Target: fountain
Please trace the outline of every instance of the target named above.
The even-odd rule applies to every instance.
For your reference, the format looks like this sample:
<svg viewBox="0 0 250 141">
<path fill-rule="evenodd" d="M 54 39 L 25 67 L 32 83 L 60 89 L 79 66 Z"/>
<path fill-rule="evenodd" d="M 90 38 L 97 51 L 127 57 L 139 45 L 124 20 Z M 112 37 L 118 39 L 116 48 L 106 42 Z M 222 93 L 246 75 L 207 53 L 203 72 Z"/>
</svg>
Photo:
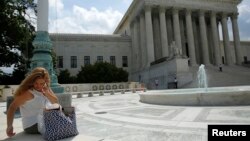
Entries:
<svg viewBox="0 0 250 141">
<path fill-rule="evenodd" d="M 207 90 L 207 86 L 208 88 L 207 83 L 207 77 L 205 69 L 205 65 L 201 64 L 200 66 L 197 74 L 199 75 L 197 75 L 198 81 L 198 88 L 205 88 L 203 89 Z"/>
<path fill-rule="evenodd" d="M 250 86 L 246 86 L 216 87 L 212 87 L 208 88 L 207 85 L 207 78 L 205 68 L 204 64 L 200 65 L 199 69 L 197 73 L 198 83 L 198 88 L 181 89 L 163 90 L 154 90 L 139 94 L 141 102 L 151 104 L 167 105 L 180 106 L 223 106 L 246 105 L 250 105 Z"/>
</svg>

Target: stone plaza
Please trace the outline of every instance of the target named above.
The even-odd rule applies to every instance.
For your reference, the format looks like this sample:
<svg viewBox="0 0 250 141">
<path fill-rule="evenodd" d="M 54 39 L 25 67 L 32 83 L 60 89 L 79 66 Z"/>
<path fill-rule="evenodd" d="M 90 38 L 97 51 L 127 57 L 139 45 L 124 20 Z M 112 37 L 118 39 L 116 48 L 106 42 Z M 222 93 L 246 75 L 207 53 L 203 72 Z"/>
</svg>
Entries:
<svg viewBox="0 0 250 141">
<path fill-rule="evenodd" d="M 80 135 L 62 140 L 69 141 L 115 141 L 113 140 L 122 141 L 201 141 L 207 141 L 207 129 L 208 125 L 217 124 L 239 124 L 250 125 L 250 106 L 180 106 L 152 105 L 139 102 L 139 94 L 144 92 L 138 91 L 135 93 L 127 93 L 122 95 L 117 93 L 114 95 L 96 96 L 92 97 L 74 98 L 72 100 L 72 105 L 76 107 L 77 120 L 77 124 Z M 6 125 L 6 116 L 4 112 L 6 111 L 6 103 L 0 103 L 0 140 L 7 141 L 15 140 L 18 141 L 42 141 L 43 139 L 41 135 L 29 135 L 24 133 L 22 127 L 21 118 L 15 118 L 14 127 L 17 135 L 8 139 L 5 133 Z M 148 90 L 146 93 L 151 93 Z"/>
</svg>

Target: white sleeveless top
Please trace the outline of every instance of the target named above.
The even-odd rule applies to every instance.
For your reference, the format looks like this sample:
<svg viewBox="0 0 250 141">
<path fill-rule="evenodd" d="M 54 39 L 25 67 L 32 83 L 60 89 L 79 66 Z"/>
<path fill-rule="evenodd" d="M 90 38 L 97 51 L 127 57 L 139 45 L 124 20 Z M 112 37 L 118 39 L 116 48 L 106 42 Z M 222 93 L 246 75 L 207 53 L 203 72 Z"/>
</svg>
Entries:
<svg viewBox="0 0 250 141">
<path fill-rule="evenodd" d="M 40 92 L 33 89 L 32 90 L 28 90 L 33 94 L 34 98 L 26 102 L 21 106 L 20 107 L 20 112 L 22 117 L 22 121 L 23 127 L 24 129 L 29 127 L 37 123 L 38 123 L 38 115 L 42 113 L 44 108 L 45 108 L 46 104 L 49 103 L 49 100 Z"/>
</svg>

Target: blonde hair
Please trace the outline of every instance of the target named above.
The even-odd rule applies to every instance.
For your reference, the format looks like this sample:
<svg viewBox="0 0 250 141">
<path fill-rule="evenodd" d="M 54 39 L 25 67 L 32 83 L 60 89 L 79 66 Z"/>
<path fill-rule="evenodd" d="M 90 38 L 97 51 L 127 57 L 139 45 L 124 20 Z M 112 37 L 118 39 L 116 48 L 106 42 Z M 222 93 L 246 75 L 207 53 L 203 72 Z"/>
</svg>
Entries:
<svg viewBox="0 0 250 141">
<path fill-rule="evenodd" d="M 50 81 L 50 79 L 48 71 L 44 68 L 42 67 L 38 67 L 34 69 L 33 69 L 21 83 L 15 92 L 15 97 L 20 95 L 26 91 L 34 87 L 33 86 L 33 85 L 35 81 L 39 78 L 41 78 L 45 79 L 46 82 L 49 87 Z"/>
</svg>

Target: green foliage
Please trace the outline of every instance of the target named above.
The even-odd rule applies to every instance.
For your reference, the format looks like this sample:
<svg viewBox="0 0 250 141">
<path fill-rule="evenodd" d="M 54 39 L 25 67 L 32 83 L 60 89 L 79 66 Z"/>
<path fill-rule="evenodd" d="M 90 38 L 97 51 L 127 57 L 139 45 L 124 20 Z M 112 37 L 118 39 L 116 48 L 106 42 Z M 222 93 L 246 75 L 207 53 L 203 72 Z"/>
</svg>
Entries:
<svg viewBox="0 0 250 141">
<path fill-rule="evenodd" d="M 26 75 L 28 71 L 25 65 L 20 64 L 20 65 L 17 66 L 14 70 L 12 74 L 12 83 L 10 84 L 14 85 L 12 84 L 16 84 L 16 85 L 21 83 L 21 81 L 25 78 L 25 74 Z"/>
<path fill-rule="evenodd" d="M 36 6 L 33 1 L 34 0 L 0 0 L 0 34 L 0 66 L 6 66 L 8 67 L 14 64 L 18 65 L 19 62 L 23 60 L 29 60 L 26 58 L 30 58 L 33 47 L 32 48 L 32 43 L 35 33 L 35 29 L 32 25 L 31 22 L 25 17 L 29 17 L 30 12 L 26 12 L 29 10 L 34 11 Z M 20 51 L 21 53 L 23 55 L 20 55 Z"/>
<path fill-rule="evenodd" d="M 97 75 L 95 72 L 94 74 L 95 70 L 94 66 L 90 64 L 91 65 L 86 65 L 85 67 L 81 67 L 81 71 L 78 72 L 77 77 L 77 82 L 79 83 L 83 82 L 82 83 L 86 82 L 87 83 L 96 83 Z M 89 75 L 86 75 L 87 74 Z"/>
<path fill-rule="evenodd" d="M 127 82 L 128 80 L 128 72 L 124 71 L 122 68 L 118 68 L 116 76 L 117 76 L 117 82 Z"/>
<path fill-rule="evenodd" d="M 120 82 L 126 82 L 128 79 L 128 72 L 127 72 L 121 68 L 117 68 L 117 67 L 109 63 L 105 62 L 98 62 L 93 65 L 86 65 L 86 66 L 81 68 L 81 70 L 77 75 L 77 82 L 80 83 L 103 83 Z"/>
<path fill-rule="evenodd" d="M 25 66 L 23 65 L 17 65 L 12 74 L 8 74 L 3 72 L 0 70 L 0 85 L 16 85 L 20 84 L 23 79 L 25 78 L 25 74 L 27 73 L 27 70 Z"/>
<path fill-rule="evenodd" d="M 77 83 L 76 82 L 76 78 L 75 77 L 70 75 L 70 73 L 66 68 L 65 70 L 61 70 L 58 77 L 58 83 L 63 84 Z"/>
<path fill-rule="evenodd" d="M 0 58 L 0 67 L 9 67 L 13 64 L 15 64 L 15 68 L 12 74 L 7 74 L 1 71 L 0 72 L 0 84 L 5 85 L 15 84 L 19 84 L 24 78 L 27 71 L 28 66 L 29 62 L 29 58 L 31 58 L 33 49 L 32 42 L 35 36 L 35 29 L 29 20 L 31 12 L 36 13 L 35 9 L 36 5 L 33 0 L 0 0 Z"/>
<path fill-rule="evenodd" d="M 8 85 L 5 85 L 4 88 L 12 88 Z"/>
<path fill-rule="evenodd" d="M 12 81 L 12 77 L 11 74 L 3 73 L 4 74 L 0 75 L 0 85 L 10 85 Z"/>
</svg>

